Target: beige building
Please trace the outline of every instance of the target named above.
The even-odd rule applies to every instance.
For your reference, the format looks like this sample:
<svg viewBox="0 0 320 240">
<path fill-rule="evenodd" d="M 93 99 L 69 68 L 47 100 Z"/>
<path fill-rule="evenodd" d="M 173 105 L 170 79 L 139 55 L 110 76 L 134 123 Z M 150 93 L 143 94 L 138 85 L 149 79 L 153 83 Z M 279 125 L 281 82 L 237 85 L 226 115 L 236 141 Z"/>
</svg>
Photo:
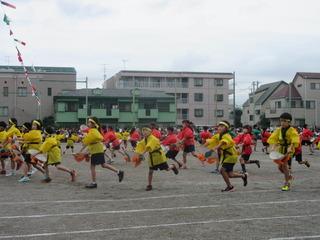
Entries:
<svg viewBox="0 0 320 240">
<path fill-rule="evenodd" d="M 256 90 L 249 94 L 249 98 L 243 105 L 243 112 L 241 118 L 242 124 L 247 125 L 245 124 L 253 125 L 258 124 L 260 120 L 263 115 L 266 115 L 270 108 L 270 98 L 274 92 L 275 92 L 280 88 L 286 85 L 287 85 L 287 83 L 283 81 L 277 81 L 279 82 L 270 83 L 262 85 Z"/>
<path fill-rule="evenodd" d="M 13 117 L 17 118 L 19 124 L 37 118 L 43 119 L 45 117 L 52 116 L 54 112 L 53 96 L 58 95 L 58 93 L 64 90 L 76 90 L 76 70 L 71 67 L 27 67 L 31 81 L 35 86 L 38 91 L 41 101 L 41 105 L 39 108 L 35 98 L 31 92 L 31 88 L 25 77 L 23 69 L 21 66 L 0 66 L 0 87 L 1 91 L 0 96 L 0 121 L 7 121 L 8 117 Z"/>
<path fill-rule="evenodd" d="M 230 104 L 229 96 L 233 93 L 230 80 L 234 79 L 234 74 L 232 73 L 195 72 L 179 72 L 157 71 L 121 71 L 103 83 L 103 88 L 121 88 L 131 89 L 136 88 L 163 91 L 174 96 L 175 96 L 177 115 L 176 123 L 179 124 L 184 119 L 188 119 L 196 125 L 214 125 L 219 121 L 223 119 L 229 120 L 229 113 L 232 108 Z"/>
<path fill-rule="evenodd" d="M 320 127 L 320 73 L 297 72 L 293 80 L 290 84 L 284 82 L 278 83 L 280 82 L 271 83 L 270 86 L 277 86 L 271 94 L 267 94 L 263 110 L 259 112 L 260 114 L 264 112 L 266 118 L 270 120 L 270 125 L 273 127 L 279 125 L 279 118 L 282 113 L 286 112 L 291 113 L 293 120 L 293 124 L 297 126 L 302 126 L 307 123 L 311 127 Z M 256 113 L 258 113 L 258 108 L 255 106 L 259 104 L 259 98 L 252 97 L 250 93 L 249 98 L 243 106 L 243 110 L 242 123 L 247 124 L 254 124 L 259 121 L 249 121 L 257 117 Z"/>
</svg>

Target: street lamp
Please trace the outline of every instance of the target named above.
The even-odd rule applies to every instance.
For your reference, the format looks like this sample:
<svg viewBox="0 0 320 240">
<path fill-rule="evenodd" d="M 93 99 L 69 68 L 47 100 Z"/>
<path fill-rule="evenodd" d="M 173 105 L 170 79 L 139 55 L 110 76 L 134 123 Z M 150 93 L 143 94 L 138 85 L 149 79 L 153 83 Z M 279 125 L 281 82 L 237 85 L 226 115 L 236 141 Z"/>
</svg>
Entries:
<svg viewBox="0 0 320 240">
<path fill-rule="evenodd" d="M 137 116 L 136 114 L 137 110 L 135 106 L 136 98 L 136 97 L 140 95 L 140 89 L 136 88 L 135 88 L 130 91 L 132 95 L 132 106 L 131 110 L 133 114 L 133 117 L 132 126 L 135 126 L 135 124 Z"/>
</svg>

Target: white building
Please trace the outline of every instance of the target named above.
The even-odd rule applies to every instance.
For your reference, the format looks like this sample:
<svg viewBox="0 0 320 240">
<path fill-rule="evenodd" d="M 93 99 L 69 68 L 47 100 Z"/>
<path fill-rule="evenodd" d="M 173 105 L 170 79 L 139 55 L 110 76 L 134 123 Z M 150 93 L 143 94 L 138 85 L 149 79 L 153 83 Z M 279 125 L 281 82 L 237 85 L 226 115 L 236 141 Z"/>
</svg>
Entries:
<svg viewBox="0 0 320 240">
<path fill-rule="evenodd" d="M 196 125 L 214 125 L 221 120 L 225 119 L 229 121 L 229 113 L 232 108 L 229 99 L 233 92 L 230 80 L 233 80 L 235 74 L 231 73 L 195 72 L 179 72 L 157 71 L 121 71 L 104 82 L 103 87 L 106 88 L 127 88 L 131 89 L 136 88 L 163 91 L 174 96 L 175 96 L 177 115 L 177 123 L 179 124 L 184 119 L 188 119 Z"/>
</svg>

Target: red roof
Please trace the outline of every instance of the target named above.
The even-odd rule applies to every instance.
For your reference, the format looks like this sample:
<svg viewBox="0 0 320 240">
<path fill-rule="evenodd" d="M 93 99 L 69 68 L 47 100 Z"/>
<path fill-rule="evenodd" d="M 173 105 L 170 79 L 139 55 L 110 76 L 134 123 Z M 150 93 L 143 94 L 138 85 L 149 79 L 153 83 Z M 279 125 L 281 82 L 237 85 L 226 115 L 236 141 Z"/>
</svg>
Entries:
<svg viewBox="0 0 320 240">
<path fill-rule="evenodd" d="M 271 97 L 271 99 L 275 99 L 288 98 L 290 97 L 292 99 L 302 99 L 301 95 L 299 93 L 293 84 L 289 84 L 284 86 L 283 87 L 278 89 Z M 289 91 L 290 88 L 290 93 Z"/>
</svg>

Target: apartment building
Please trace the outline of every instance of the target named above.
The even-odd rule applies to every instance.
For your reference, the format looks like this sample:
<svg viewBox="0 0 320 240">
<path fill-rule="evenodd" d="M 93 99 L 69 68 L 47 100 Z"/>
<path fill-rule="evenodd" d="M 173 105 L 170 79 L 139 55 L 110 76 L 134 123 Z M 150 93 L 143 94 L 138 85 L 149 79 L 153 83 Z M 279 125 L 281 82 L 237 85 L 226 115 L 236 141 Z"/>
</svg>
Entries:
<svg viewBox="0 0 320 240">
<path fill-rule="evenodd" d="M 18 119 L 19 123 L 29 121 L 35 118 L 42 118 L 53 115 L 54 111 L 53 97 L 63 90 L 67 89 L 72 90 L 76 89 L 76 70 L 72 67 L 27 67 L 31 81 L 35 86 L 38 91 L 41 102 L 41 106 L 39 107 L 36 100 L 32 95 L 31 88 L 24 74 L 24 69 L 20 66 L 0 66 L 0 121 L 7 121 L 8 117 L 14 117 Z"/>
<path fill-rule="evenodd" d="M 229 120 L 229 112 L 231 108 L 229 97 L 232 95 L 233 91 L 229 83 L 234 77 L 233 73 L 196 72 L 180 72 L 158 71 L 121 71 L 103 83 L 103 88 L 114 89 L 132 89 L 136 88 L 163 91 L 173 96 L 175 100 L 177 116 L 176 123 L 180 124 L 183 119 L 188 119 L 198 125 L 213 125 L 221 120 L 225 119 Z"/>
</svg>

